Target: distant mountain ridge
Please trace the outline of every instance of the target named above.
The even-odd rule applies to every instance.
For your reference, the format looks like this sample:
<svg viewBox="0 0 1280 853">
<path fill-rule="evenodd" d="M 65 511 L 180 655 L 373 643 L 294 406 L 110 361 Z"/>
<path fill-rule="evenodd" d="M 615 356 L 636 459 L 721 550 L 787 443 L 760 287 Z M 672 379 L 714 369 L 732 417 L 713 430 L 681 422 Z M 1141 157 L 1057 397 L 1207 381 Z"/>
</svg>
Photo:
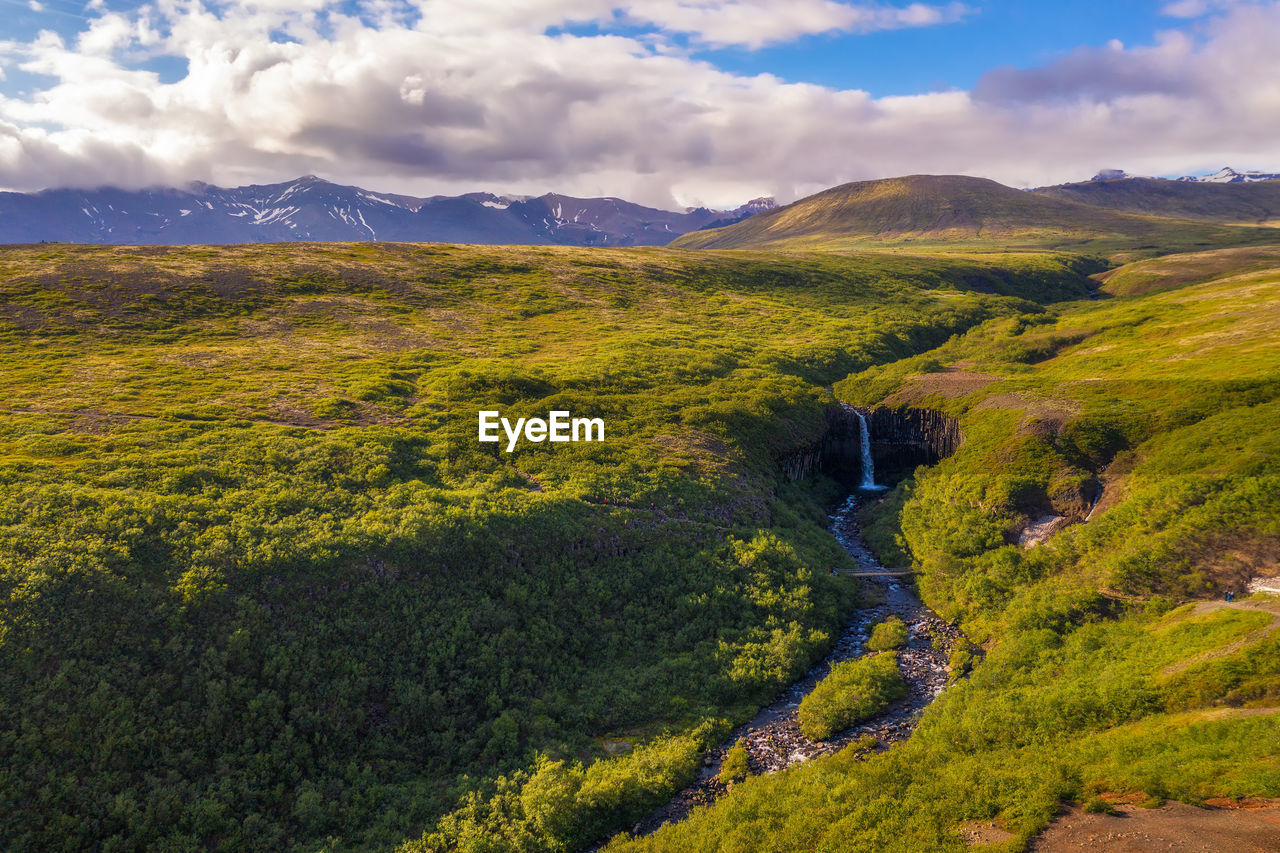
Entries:
<svg viewBox="0 0 1280 853">
<path fill-rule="evenodd" d="M 66 242 L 96 244 L 156 244 L 173 245 L 313 241 L 381 241 L 596 246 L 660 246 L 689 231 L 734 223 L 774 206 L 773 199 L 756 199 L 733 211 L 696 208 L 680 212 L 654 209 L 615 198 L 576 198 L 552 193 L 537 198 L 514 198 L 482 193 L 424 198 L 373 192 L 308 175 L 289 182 L 228 188 L 198 183 L 187 189 L 124 190 L 108 188 L 93 190 L 49 190 L 37 193 L 0 193 L 0 243 Z"/>
<path fill-rule="evenodd" d="M 1280 179 L 1269 179 L 1259 172 L 1243 173 L 1226 169 L 1201 179 L 1168 179 L 1133 177 L 1112 169 L 1101 173 L 1091 181 L 1040 188 L 1033 191 L 1034 195 L 1089 205 L 1114 211 L 1225 224 L 1280 226 Z"/>
<path fill-rule="evenodd" d="M 1280 173 L 1269 173 L 1257 171 L 1238 171 L 1228 166 L 1211 175 L 1193 176 L 1186 176 L 1170 179 L 1148 176 L 1132 175 L 1121 169 L 1103 169 L 1092 178 L 1089 182 L 1132 179 L 1167 180 L 1180 182 L 1203 183 L 1251 183 L 1280 180 Z"/>
<path fill-rule="evenodd" d="M 1280 173 L 1267 173 L 1256 171 L 1250 171 L 1240 172 L 1230 167 L 1225 167 L 1214 174 L 1205 176 L 1186 176 L 1178 178 L 1177 181 L 1212 183 L 1250 183 L 1280 180 Z"/>
<path fill-rule="evenodd" d="M 843 184 L 730 226 L 687 234 L 673 242 L 672 247 L 706 249 L 852 249 L 882 246 L 956 246 L 1014 248 L 1049 248 L 1106 253 L 1156 251 L 1275 241 L 1280 235 L 1270 228 L 1247 228 L 1122 211 L 1053 196 L 1051 192 L 1025 192 L 986 179 L 953 175 L 917 175 Z M 1225 188 L 1217 185 L 1180 185 L 1174 182 L 1157 182 L 1188 190 Z M 1092 186 L 1105 187 L 1127 184 L 1128 180 L 1098 182 Z"/>
</svg>

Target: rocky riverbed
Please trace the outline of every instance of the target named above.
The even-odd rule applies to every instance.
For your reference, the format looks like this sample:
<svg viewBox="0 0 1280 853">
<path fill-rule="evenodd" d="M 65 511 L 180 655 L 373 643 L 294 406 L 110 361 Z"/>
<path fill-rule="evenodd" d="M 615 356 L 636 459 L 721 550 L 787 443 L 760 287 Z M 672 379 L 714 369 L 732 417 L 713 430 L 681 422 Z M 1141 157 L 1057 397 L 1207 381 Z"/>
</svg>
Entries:
<svg viewBox="0 0 1280 853">
<path fill-rule="evenodd" d="M 632 834 L 648 834 L 666 823 L 683 819 L 693 808 L 713 802 L 728 789 L 718 778 L 721 763 L 729 748 L 740 741 L 747 749 L 752 773 L 772 773 L 818 756 L 832 753 L 855 743 L 866 752 L 881 749 L 910 735 L 921 711 L 942 692 L 948 681 L 947 663 L 952 646 L 963 639 L 960 631 L 925 607 L 908 587 L 895 577 L 865 578 L 881 596 L 883 603 L 855 612 L 828 658 L 782 692 L 750 722 L 736 729 L 725 743 L 707 757 L 696 781 L 634 829 Z M 823 742 L 812 742 L 799 731 L 796 716 L 799 702 L 826 676 L 833 664 L 861 656 L 872 625 L 892 615 L 900 617 L 909 628 L 908 640 L 899 651 L 899 664 L 908 685 L 908 695 L 879 716 Z M 874 572 L 884 570 L 863 542 L 855 517 L 860 498 L 855 493 L 832 516 L 831 532 L 858 563 L 861 571 Z"/>
</svg>

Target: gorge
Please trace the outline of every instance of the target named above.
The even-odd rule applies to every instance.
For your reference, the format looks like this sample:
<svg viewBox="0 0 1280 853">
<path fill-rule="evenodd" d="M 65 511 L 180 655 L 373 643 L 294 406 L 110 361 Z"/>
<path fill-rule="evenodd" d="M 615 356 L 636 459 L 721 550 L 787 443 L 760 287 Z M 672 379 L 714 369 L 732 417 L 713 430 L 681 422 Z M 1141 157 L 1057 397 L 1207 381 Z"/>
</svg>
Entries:
<svg viewBox="0 0 1280 853">
<path fill-rule="evenodd" d="M 862 489 L 873 490 L 892 485 L 907 476 L 918 466 L 933 464 L 954 454 L 964 439 L 957 420 L 933 409 L 876 407 L 868 409 L 841 404 L 829 406 L 825 411 L 826 429 L 818 440 L 782 456 L 779 463 L 788 479 L 797 480 L 821 472 L 843 483 Z"/>
<path fill-rule="evenodd" d="M 682 820 L 695 808 L 712 804 L 734 786 L 722 778 L 722 770 L 729 751 L 737 746 L 746 749 L 750 774 L 769 774 L 849 748 L 865 758 L 911 736 L 924 709 L 940 695 L 953 678 L 965 674 L 951 666 L 953 650 L 970 646 L 960 629 L 923 604 L 911 588 L 887 572 L 863 539 L 856 515 L 864 500 L 855 491 L 831 516 L 830 533 L 854 560 L 865 583 L 866 605 L 850 613 L 830 653 L 766 705 L 747 723 L 736 728 L 720 746 L 709 753 L 694 782 L 632 829 L 633 835 L 647 835 L 668 824 Z M 835 665 L 874 653 L 866 646 L 874 625 L 895 616 L 907 626 L 907 640 L 897 652 L 897 663 L 908 687 L 905 697 L 893 703 L 883 712 L 819 742 L 804 736 L 797 721 L 799 705 L 831 672 Z M 860 418 L 862 413 L 848 409 Z"/>
</svg>

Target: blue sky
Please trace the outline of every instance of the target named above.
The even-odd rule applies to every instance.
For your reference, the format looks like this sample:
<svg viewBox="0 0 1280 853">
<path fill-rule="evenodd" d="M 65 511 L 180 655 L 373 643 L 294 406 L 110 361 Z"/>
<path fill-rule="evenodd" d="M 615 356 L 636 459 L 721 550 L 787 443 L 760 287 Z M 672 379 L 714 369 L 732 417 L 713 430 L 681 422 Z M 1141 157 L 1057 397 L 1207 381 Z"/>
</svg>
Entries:
<svg viewBox="0 0 1280 853">
<path fill-rule="evenodd" d="M 810 82 L 838 88 L 860 88 L 878 96 L 917 94 L 936 90 L 970 89 L 985 72 L 996 66 L 1034 67 L 1082 46 L 1103 46 L 1114 38 L 1129 44 L 1150 42 L 1157 31 L 1177 23 L 1159 12 L 1163 3 L 1140 0 L 1080 0 L 1070 3 L 995 0 L 973 4 L 976 12 L 955 23 L 940 26 L 892 30 L 860 35 L 808 36 L 795 43 L 756 50 L 718 50 L 701 54 L 721 67 L 746 74 L 771 73 L 793 82 Z"/>
<path fill-rule="evenodd" d="M 920 172 L 976 174 L 1019 186 L 1084 179 L 1103 167 L 1164 176 L 1235 167 L 1280 170 L 1280 97 L 1266 81 L 1280 79 L 1280 3 L 1276 0 L 1186 0 L 1050 3 L 1005 0 L 874 2 L 855 0 L 342 0 L 158 0 L 153 5 L 95 0 L 0 0 L 0 189 L 112 183 L 131 185 L 278 180 L 309 172 L 384 189 L 422 193 L 479 190 L 621 195 L 656 204 L 732 204 L 761 193 L 788 198 L 843 181 Z"/>
</svg>

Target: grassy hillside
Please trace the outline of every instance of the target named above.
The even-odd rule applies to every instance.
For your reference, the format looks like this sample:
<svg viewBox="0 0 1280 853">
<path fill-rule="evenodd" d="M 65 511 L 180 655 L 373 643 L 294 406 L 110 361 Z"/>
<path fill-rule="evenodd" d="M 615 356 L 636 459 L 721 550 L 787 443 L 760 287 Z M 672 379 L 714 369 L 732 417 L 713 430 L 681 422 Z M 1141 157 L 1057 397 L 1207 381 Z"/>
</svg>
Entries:
<svg viewBox="0 0 1280 853">
<path fill-rule="evenodd" d="M 968 822 L 994 822 L 1008 833 L 1001 849 L 1021 850 L 1066 801 L 1131 796 L 1154 805 L 1169 797 L 1197 804 L 1210 797 L 1280 796 L 1280 745 L 1275 736 L 1280 705 L 1280 602 L 1245 597 L 1249 577 L 1275 574 L 1280 550 L 1280 266 L 1253 249 L 1143 262 L 1114 272 L 1107 285 L 1119 295 L 987 323 L 926 354 L 854 374 L 836 385 L 837 394 L 859 404 L 930 406 L 959 418 L 966 439 L 956 455 L 908 480 L 864 514 L 869 537 L 892 565 L 910 559 L 919 569 L 921 595 L 985 647 L 985 659 L 929 708 L 911 740 L 862 761 L 852 751 L 741 785 L 714 807 L 642 841 L 616 840 L 610 851 L 875 849 L 884 851 L 965 850 Z M 1069 524 L 1031 548 L 1016 544 L 1029 522 L 1056 515 Z"/>
<path fill-rule="evenodd" d="M 1215 183 L 1134 178 L 1084 182 L 1036 189 L 1035 194 L 1042 197 L 1085 204 L 1130 213 L 1227 224 L 1280 226 L 1280 181 L 1244 183 Z"/>
<path fill-rule="evenodd" d="M 949 247 L 957 249 L 1016 250 L 1052 248 L 1109 255 L 1154 253 L 1275 241 L 1275 233 L 1264 229 L 1238 228 L 1122 213 L 1016 190 L 989 180 L 960 176 L 911 176 L 841 185 L 728 227 L 684 235 L 673 242 L 672 247 L 706 249 L 816 249 Z"/>
<path fill-rule="evenodd" d="M 1094 275 L 1104 293 L 1119 296 L 1134 296 L 1201 283 L 1212 279 L 1227 280 L 1234 277 L 1251 277 L 1259 273 L 1265 274 L 1280 266 L 1280 244 L 1247 248 L 1225 249 L 1183 254 L 1125 265 Z"/>
<path fill-rule="evenodd" d="M 563 849 L 633 820 L 689 777 L 701 747 L 823 652 L 855 591 L 825 572 L 848 558 L 822 530 L 831 484 L 781 482 L 775 458 L 817 438 L 835 378 L 932 348 L 982 322 L 1040 311 L 1036 303 L 1086 294 L 1088 264 L 1045 255 L 983 260 L 869 256 L 694 255 L 664 251 L 305 245 L 207 249 L 28 247 L 0 254 L 0 846 L 7 850 L 378 850 L 435 827 L 435 840 L 518 838 L 529 849 Z M 478 409 L 525 417 L 560 408 L 608 422 L 604 444 L 523 444 L 512 454 L 476 441 Z"/>
</svg>

